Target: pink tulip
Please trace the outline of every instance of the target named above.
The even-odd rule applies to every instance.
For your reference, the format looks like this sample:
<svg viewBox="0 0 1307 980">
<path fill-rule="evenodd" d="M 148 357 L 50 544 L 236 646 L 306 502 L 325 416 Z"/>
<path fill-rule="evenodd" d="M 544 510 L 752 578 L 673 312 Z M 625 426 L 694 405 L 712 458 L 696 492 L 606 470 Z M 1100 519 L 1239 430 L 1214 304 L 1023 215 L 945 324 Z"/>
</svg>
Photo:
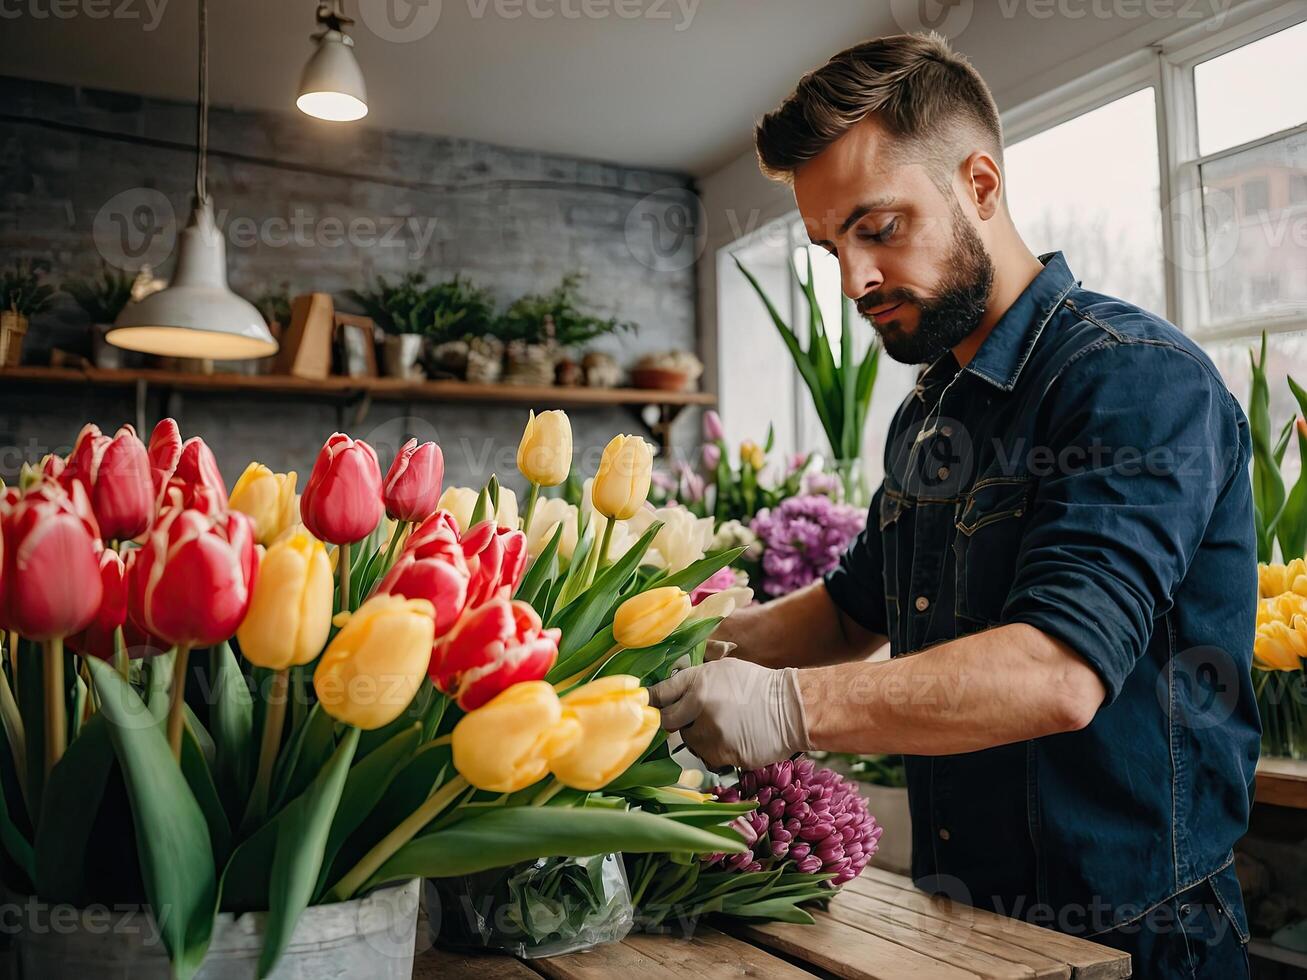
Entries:
<svg viewBox="0 0 1307 980">
<path fill-rule="evenodd" d="M 383 499 L 387 515 L 394 520 L 412 522 L 424 520 L 435 510 L 441 493 L 444 471 L 444 462 L 441 448 L 432 441 L 418 445 L 416 439 L 410 438 L 398 452 L 386 476 L 383 488 Z"/>
<path fill-rule="evenodd" d="M 35 485 L 17 499 L 7 495 L 0 518 L 3 547 L 3 589 L 0 593 L 0 625 L 34 640 L 48 640 L 78 632 L 90 623 L 100 607 L 102 591 L 98 557 L 103 546 L 83 486 L 75 481 L 68 490 L 49 480 Z"/>
<path fill-rule="evenodd" d="M 95 425 L 88 423 L 80 434 L 60 479 L 66 484 L 75 479 L 84 485 L 103 538 L 110 540 L 131 540 L 147 530 L 154 514 L 155 500 L 149 459 L 145 448 L 130 425 L 123 425 L 112 438 L 103 435 Z"/>
<path fill-rule="evenodd" d="M 711 443 L 706 443 L 701 447 L 702 462 L 705 469 L 711 471 L 716 469 L 721 459 L 721 451 L 718 445 Z"/>
<path fill-rule="evenodd" d="M 340 545 L 360 541 L 375 529 L 382 516 L 381 476 L 376 452 L 366 442 L 354 440 L 342 433 L 335 433 L 325 443 L 316 460 L 308 482 L 301 497 L 301 516 L 308 531 L 320 540 Z"/>
<path fill-rule="evenodd" d="M 716 442 L 724 439 L 724 426 L 718 413 L 713 410 L 709 410 L 704 413 L 703 420 L 703 435 L 706 442 Z"/>
</svg>

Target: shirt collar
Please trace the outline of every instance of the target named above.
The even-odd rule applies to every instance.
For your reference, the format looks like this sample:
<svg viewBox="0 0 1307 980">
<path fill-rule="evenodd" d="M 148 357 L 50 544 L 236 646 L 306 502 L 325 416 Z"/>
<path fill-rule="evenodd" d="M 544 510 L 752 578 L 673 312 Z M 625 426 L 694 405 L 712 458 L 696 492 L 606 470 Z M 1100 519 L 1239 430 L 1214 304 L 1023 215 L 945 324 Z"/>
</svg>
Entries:
<svg viewBox="0 0 1307 980">
<path fill-rule="evenodd" d="M 1003 314 L 965 369 L 1006 392 L 1014 388 L 1022 369 L 1045 325 L 1077 282 L 1069 269 L 1061 252 L 1051 252 L 1038 257 L 1044 268 Z"/>
</svg>

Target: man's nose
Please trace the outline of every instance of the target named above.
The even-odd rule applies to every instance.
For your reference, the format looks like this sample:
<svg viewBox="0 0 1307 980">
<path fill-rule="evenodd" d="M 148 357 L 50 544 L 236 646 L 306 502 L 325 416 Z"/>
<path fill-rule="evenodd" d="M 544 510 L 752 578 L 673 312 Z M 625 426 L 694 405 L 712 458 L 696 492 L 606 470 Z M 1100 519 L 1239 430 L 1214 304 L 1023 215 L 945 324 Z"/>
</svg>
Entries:
<svg viewBox="0 0 1307 980">
<path fill-rule="evenodd" d="M 884 282 L 883 274 L 876 263 L 863 259 L 841 259 L 841 283 L 843 293 L 851 300 L 856 301 L 881 287 Z"/>
</svg>

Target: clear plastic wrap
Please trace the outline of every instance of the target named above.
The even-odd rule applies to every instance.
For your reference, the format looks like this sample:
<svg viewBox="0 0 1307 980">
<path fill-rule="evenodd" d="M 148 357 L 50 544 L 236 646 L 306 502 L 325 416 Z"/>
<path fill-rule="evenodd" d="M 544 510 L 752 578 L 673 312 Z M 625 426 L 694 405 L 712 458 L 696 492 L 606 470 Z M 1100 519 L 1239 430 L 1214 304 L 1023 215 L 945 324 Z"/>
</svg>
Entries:
<svg viewBox="0 0 1307 980">
<path fill-rule="evenodd" d="M 620 940 L 632 930 L 634 915 L 626 874 L 620 856 L 612 854 L 581 858 L 548 858 L 459 877 L 426 880 L 423 884 L 432 942 L 447 948 L 501 951 L 518 957 L 533 958 L 561 955 Z"/>
</svg>

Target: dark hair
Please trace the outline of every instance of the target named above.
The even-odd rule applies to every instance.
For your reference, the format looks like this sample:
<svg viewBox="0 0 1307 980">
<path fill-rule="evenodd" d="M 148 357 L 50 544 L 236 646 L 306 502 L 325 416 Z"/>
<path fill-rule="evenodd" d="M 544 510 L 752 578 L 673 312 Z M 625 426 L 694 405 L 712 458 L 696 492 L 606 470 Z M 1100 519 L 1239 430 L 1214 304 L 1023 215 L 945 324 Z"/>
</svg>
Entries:
<svg viewBox="0 0 1307 980">
<path fill-rule="evenodd" d="M 760 166 L 767 177 L 789 183 L 798 167 L 817 156 L 854 126 L 873 113 L 889 133 L 910 143 L 913 155 L 931 160 L 940 168 L 952 168 L 968 152 L 959 143 L 979 138 L 1001 165 L 1002 135 L 999 113 L 989 88 L 971 63 L 951 49 L 945 37 L 932 32 L 884 37 L 859 44 L 832 57 L 825 65 L 803 76 L 794 92 L 756 125 L 755 140 Z"/>
</svg>

